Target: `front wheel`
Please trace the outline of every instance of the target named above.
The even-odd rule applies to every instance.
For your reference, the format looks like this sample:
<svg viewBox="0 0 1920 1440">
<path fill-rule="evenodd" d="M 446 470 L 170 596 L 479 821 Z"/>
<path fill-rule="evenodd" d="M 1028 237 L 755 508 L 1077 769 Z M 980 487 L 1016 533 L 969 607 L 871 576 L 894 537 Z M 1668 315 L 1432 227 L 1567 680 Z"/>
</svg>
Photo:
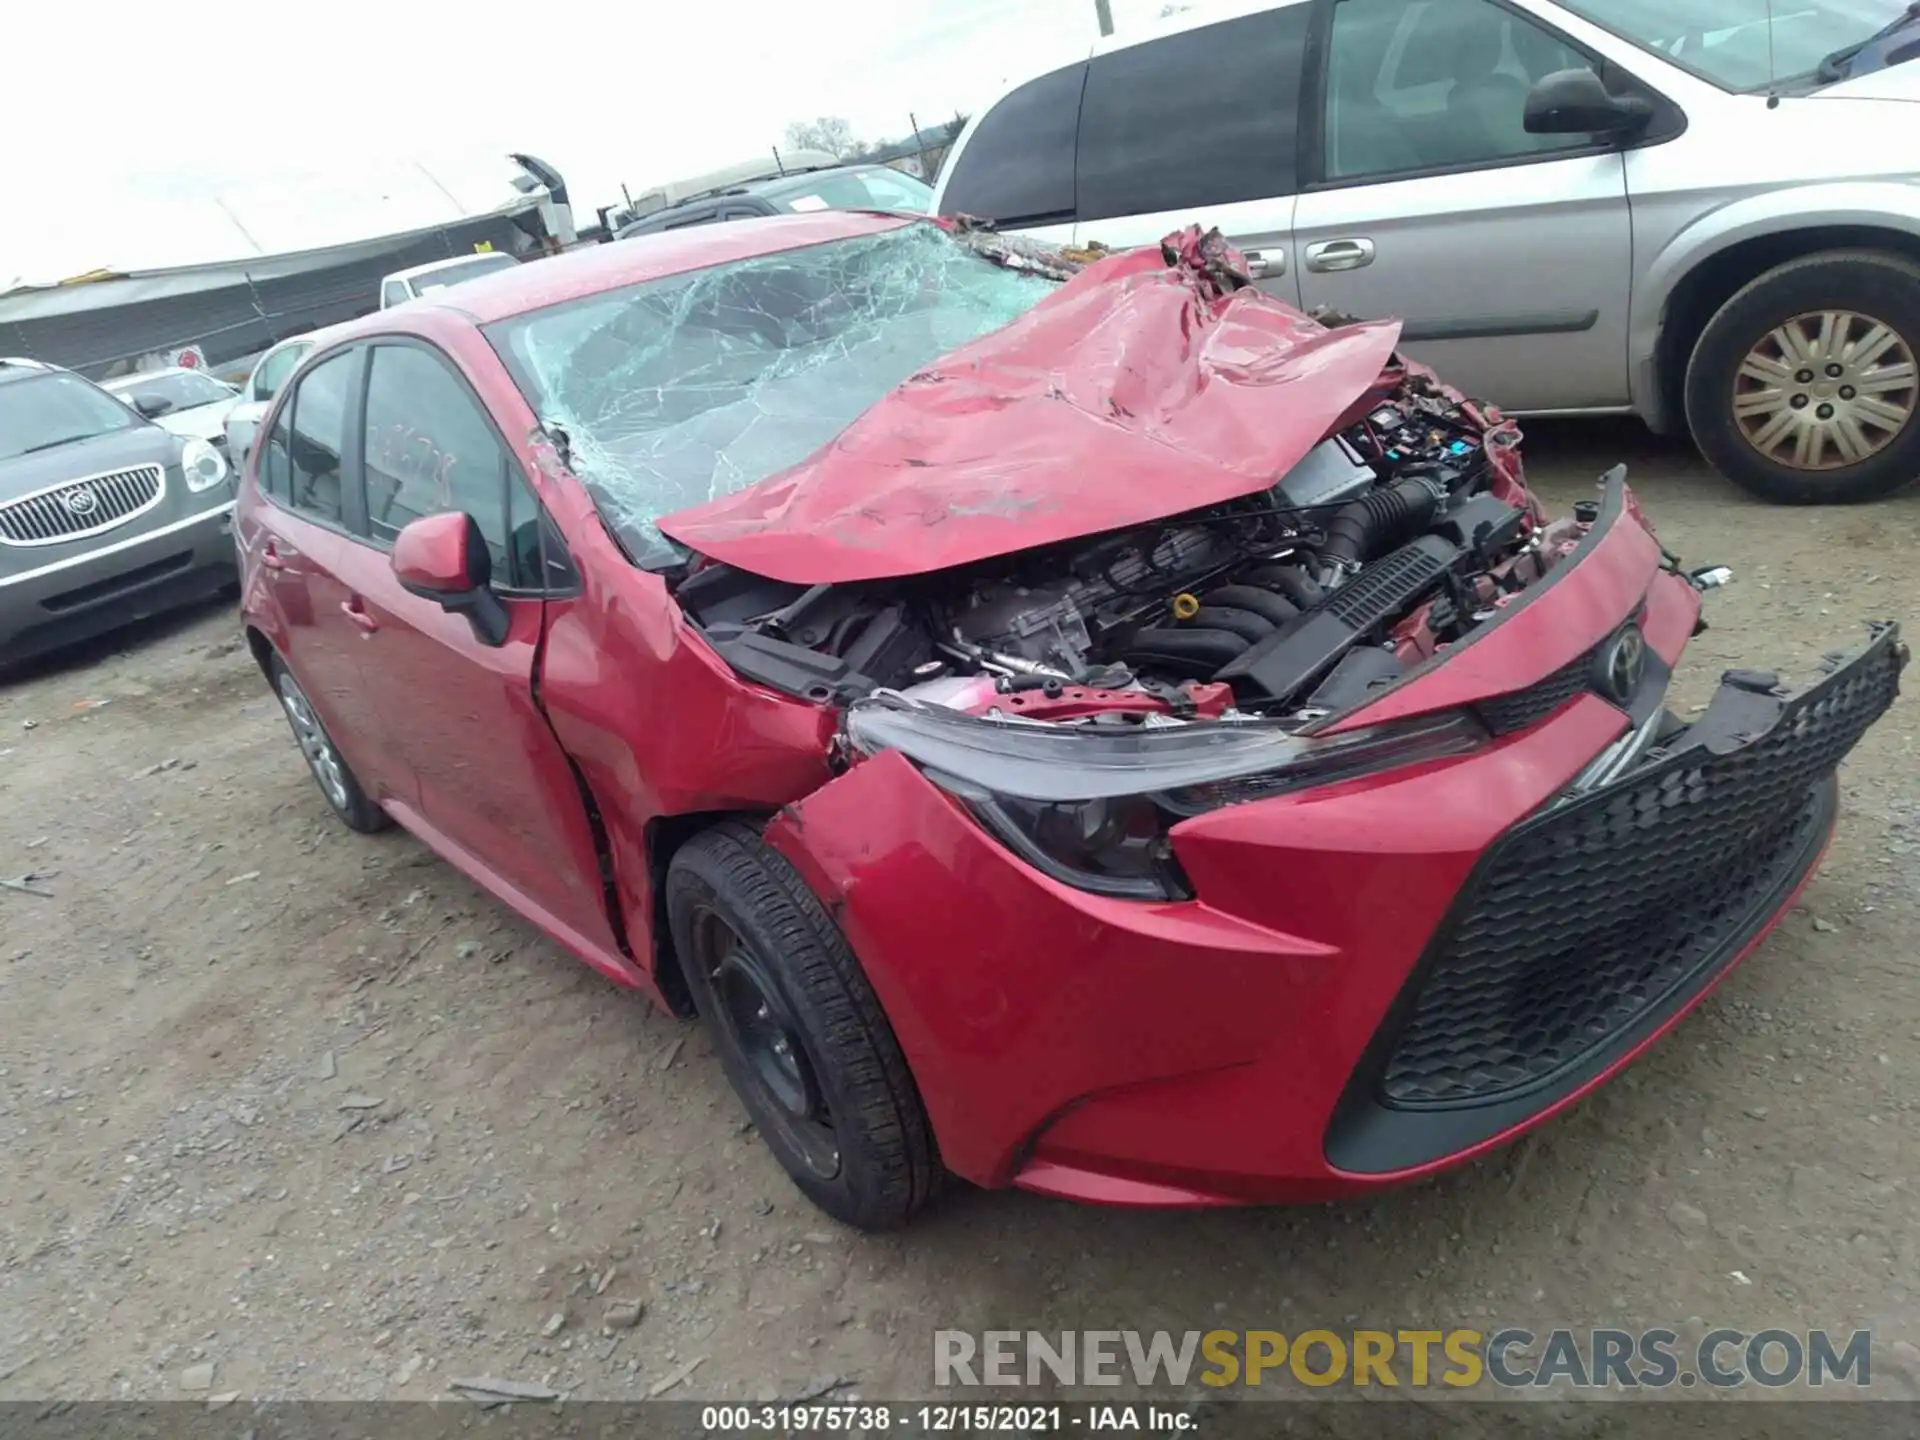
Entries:
<svg viewBox="0 0 1920 1440">
<path fill-rule="evenodd" d="M 860 1229 L 882 1229 L 903 1223 L 929 1200 L 941 1175 L 928 1120 L 901 1050 L 876 996 L 836 923 L 788 863 L 745 824 L 729 821 L 692 838 L 674 855 L 663 891 L 667 917 L 692 998 L 712 1034 L 725 1071 L 766 1144 L 804 1194 L 833 1217 Z"/>
<path fill-rule="evenodd" d="M 1781 264 L 1741 288 L 1710 320 L 1695 346 L 1686 374 L 1685 405 L 1690 428 L 1703 454 L 1721 473 L 1760 498 L 1783 504 L 1849 503 L 1883 498 L 1920 478 L 1920 375 L 1920 265 L 1889 253 L 1833 250 Z"/>
</svg>

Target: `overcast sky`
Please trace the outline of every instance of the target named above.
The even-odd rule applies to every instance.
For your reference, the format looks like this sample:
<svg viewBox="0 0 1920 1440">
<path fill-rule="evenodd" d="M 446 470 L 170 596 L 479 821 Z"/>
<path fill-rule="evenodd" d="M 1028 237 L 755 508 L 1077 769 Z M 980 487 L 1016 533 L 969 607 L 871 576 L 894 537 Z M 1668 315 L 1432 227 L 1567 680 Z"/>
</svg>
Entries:
<svg viewBox="0 0 1920 1440">
<path fill-rule="evenodd" d="M 34 203 L 32 222 L 10 212 L 0 230 L 0 289 L 15 277 L 47 282 L 96 267 L 176 264 L 227 256 L 179 253 L 219 242 L 201 224 L 231 227 L 207 199 L 217 193 L 268 249 L 290 249 L 289 232 L 337 242 L 351 166 L 372 156 L 425 157 L 436 167 L 521 149 L 547 159 L 568 178 L 578 212 L 618 200 L 621 181 L 634 189 L 764 154 L 791 120 L 843 114 L 862 138 L 893 138 L 952 115 L 1001 83 L 1088 45 L 1096 34 L 1094 0 L 827 0 L 810 6 L 759 0 L 522 0 L 510 6 L 431 0 L 295 0 L 232 6 L 152 4 L 152 0 L 0 0 L 6 11 L 6 108 L 13 122 L 33 124 L 31 160 L 16 147 L 7 209 Z M 1150 23 L 1164 0 L 1112 0 L 1117 30 Z"/>
</svg>

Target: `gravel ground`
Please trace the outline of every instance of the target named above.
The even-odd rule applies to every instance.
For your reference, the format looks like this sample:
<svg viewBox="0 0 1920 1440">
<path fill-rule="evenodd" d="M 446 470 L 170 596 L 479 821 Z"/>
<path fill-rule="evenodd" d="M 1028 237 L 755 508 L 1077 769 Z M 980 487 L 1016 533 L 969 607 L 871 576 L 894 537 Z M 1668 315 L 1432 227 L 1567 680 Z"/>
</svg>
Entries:
<svg viewBox="0 0 1920 1440">
<path fill-rule="evenodd" d="M 1919 1208 L 1910 1176 L 1920 995 L 1912 960 L 1920 796 L 1911 705 L 1896 708 L 1842 771 L 1846 816 L 1803 906 L 1709 1003 L 1629 1075 L 1525 1143 L 1449 1178 L 1358 1205 L 1188 1214 L 1106 1213 L 1014 1194 L 956 1193 L 906 1233 L 871 1239 L 834 1227 L 800 1200 L 747 1127 L 702 1034 L 607 986 L 403 835 L 357 838 L 329 819 L 223 606 L 158 625 L 0 685 L 0 876 L 49 871 L 50 899 L 0 889 L 0 1137 L 0 1399 L 198 1396 L 428 1398 L 458 1376 L 504 1376 L 593 1397 L 789 1398 L 838 1378 L 875 1397 L 928 1392 L 932 1328 L 1529 1324 L 1873 1326 L 1877 1393 L 1920 1395 Z M 1615 458 L 1628 459 L 1642 500 L 1688 563 L 1730 562 L 1738 582 L 1708 600 L 1713 629 L 1694 644 L 1682 702 L 1699 700 L 1727 664 L 1752 663 L 1800 675 L 1869 616 L 1920 617 L 1920 494 L 1848 512 L 1800 513 L 1747 503 L 1683 452 L 1625 425 L 1534 427 L 1530 468 L 1550 502 L 1565 507 Z"/>
</svg>

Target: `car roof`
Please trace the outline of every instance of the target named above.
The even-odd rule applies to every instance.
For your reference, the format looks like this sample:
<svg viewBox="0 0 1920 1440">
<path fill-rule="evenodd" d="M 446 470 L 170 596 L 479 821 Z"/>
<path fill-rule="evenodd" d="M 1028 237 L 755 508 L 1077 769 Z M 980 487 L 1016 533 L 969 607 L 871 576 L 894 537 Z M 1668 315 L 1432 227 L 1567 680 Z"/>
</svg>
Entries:
<svg viewBox="0 0 1920 1440">
<path fill-rule="evenodd" d="M 503 251 L 476 251 L 469 254 L 428 262 L 385 275 L 387 281 L 411 279 L 422 275 L 459 267 L 481 260 L 507 259 L 511 260 L 515 258 Z"/>
<path fill-rule="evenodd" d="M 842 239 L 878 234 L 925 221 L 909 216 L 869 211 L 826 210 L 722 222 L 595 245 L 507 269 L 328 330 L 327 342 L 392 331 L 435 314 L 453 314 L 480 326 L 550 306 L 655 279 Z"/>
</svg>

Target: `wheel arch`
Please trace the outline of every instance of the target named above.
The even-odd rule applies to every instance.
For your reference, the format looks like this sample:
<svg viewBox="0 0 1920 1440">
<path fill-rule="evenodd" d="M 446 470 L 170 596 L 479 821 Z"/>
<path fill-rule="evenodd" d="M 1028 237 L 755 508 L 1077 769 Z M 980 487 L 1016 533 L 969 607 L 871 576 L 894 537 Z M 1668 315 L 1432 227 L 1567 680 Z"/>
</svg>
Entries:
<svg viewBox="0 0 1920 1440">
<path fill-rule="evenodd" d="M 272 683 L 271 663 L 276 653 L 275 647 L 265 633 L 254 624 L 248 623 L 243 628 L 243 636 L 250 653 L 266 679 Z"/>
<path fill-rule="evenodd" d="M 766 811 L 714 810 L 659 816 L 644 827 L 649 891 L 649 923 L 655 984 L 675 1016 L 688 1019 L 697 1013 L 662 900 L 668 872 L 676 852 L 697 836 L 729 821 L 743 821 L 760 829 L 771 817 Z"/>
<path fill-rule="evenodd" d="M 1632 402 L 1637 412 L 1660 434 L 1685 430 L 1682 394 L 1687 363 L 1703 328 L 1722 305 L 1749 282 L 1778 265 L 1826 250 L 1872 250 L 1920 261 L 1920 188 L 1892 182 L 1805 187 L 1793 193 L 1793 209 L 1782 209 L 1778 192 L 1749 198 L 1706 215 L 1668 242 L 1635 288 L 1630 336 Z"/>
</svg>

